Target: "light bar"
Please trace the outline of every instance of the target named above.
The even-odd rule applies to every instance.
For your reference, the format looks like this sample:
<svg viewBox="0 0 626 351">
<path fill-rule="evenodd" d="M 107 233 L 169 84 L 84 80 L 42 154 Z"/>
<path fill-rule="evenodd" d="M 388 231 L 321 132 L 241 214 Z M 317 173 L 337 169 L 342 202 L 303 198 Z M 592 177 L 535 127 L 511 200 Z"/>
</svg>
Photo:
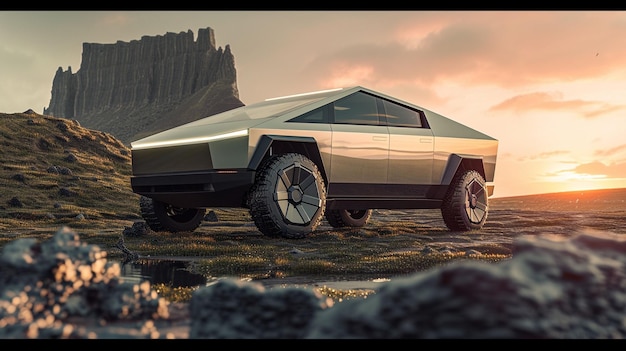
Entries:
<svg viewBox="0 0 626 351">
<path fill-rule="evenodd" d="M 248 136 L 248 129 L 247 129 L 237 131 L 221 134 L 209 136 L 183 139 L 171 140 L 158 142 L 138 143 L 140 144 L 131 143 L 131 148 L 135 150 L 151 148 L 166 146 L 181 145 L 190 144 L 213 141 L 231 138 L 235 137 Z"/>
</svg>

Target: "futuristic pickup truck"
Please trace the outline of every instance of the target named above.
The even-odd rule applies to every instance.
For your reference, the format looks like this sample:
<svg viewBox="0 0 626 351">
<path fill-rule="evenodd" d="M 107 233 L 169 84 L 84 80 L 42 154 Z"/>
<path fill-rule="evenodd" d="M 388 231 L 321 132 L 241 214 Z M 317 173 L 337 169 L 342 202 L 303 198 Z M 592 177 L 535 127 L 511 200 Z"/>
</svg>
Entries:
<svg viewBox="0 0 626 351">
<path fill-rule="evenodd" d="M 258 229 L 263 235 L 296 239 L 305 237 L 316 229 L 324 218 L 333 228 L 366 226 L 373 209 L 440 209 L 444 223 L 451 231 L 468 231 L 482 229 L 488 214 L 488 197 L 493 194 L 498 140 L 429 110 L 360 86 L 269 99 L 217 114 L 131 142 L 132 162 L 131 188 L 140 196 L 141 215 L 152 230 L 173 232 L 194 231 L 201 223 L 208 208 L 246 208 Z"/>
</svg>

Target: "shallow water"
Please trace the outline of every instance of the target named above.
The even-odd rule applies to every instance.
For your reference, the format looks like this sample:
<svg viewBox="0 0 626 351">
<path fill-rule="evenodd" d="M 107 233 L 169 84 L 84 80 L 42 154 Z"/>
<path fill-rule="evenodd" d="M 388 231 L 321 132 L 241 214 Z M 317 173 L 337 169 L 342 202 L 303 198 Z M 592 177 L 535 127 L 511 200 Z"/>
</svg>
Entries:
<svg viewBox="0 0 626 351">
<path fill-rule="evenodd" d="M 208 279 L 202 275 L 191 272 L 187 268 L 188 262 L 175 260 L 147 259 L 143 259 L 127 263 L 119 262 L 121 269 L 121 276 L 126 282 L 137 283 L 147 280 L 152 284 L 164 284 L 174 288 L 179 287 L 191 287 L 205 285 Z"/>
<path fill-rule="evenodd" d="M 190 261 L 159 259 L 141 259 L 127 263 L 119 262 L 121 269 L 121 276 L 124 281 L 132 283 L 138 283 L 148 280 L 152 285 L 157 284 L 163 284 L 173 288 L 184 287 L 193 287 L 204 286 L 223 278 L 217 277 L 206 277 L 200 274 L 194 273 L 187 269 Z M 388 278 L 377 278 L 358 280 L 314 280 L 303 277 L 296 279 L 264 279 L 255 281 L 266 287 L 282 287 L 291 286 L 314 287 L 324 287 L 341 290 L 375 290 L 382 284 L 391 280 Z"/>
</svg>

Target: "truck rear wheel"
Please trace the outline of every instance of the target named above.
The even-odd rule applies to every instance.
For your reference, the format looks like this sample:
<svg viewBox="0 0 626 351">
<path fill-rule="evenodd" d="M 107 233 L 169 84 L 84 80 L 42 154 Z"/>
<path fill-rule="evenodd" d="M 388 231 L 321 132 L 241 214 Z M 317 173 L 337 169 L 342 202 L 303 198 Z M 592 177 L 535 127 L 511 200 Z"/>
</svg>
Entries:
<svg viewBox="0 0 626 351">
<path fill-rule="evenodd" d="M 205 215 L 206 209 L 186 208 L 177 207 L 143 196 L 140 199 L 140 208 L 142 216 L 148 225 L 153 231 L 158 232 L 165 231 L 174 232 L 193 231 L 198 228 Z"/>
<path fill-rule="evenodd" d="M 335 210 L 326 210 L 325 216 L 328 222 L 331 226 L 335 228 L 348 227 L 362 227 L 366 225 L 372 213 L 372 209 L 360 210 L 355 210 L 337 209 Z"/>
<path fill-rule="evenodd" d="M 456 176 L 451 183 L 442 205 L 441 211 L 444 222 L 449 229 L 455 231 L 464 231 L 477 230 L 482 228 L 486 220 L 488 213 L 488 194 L 484 178 L 476 170 L 470 170 Z"/>
</svg>

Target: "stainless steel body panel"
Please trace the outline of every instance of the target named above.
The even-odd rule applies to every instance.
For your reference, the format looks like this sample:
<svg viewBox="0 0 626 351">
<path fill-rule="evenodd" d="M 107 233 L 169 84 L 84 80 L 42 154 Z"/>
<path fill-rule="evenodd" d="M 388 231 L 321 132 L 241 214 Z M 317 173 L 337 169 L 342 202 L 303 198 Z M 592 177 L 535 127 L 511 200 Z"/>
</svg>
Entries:
<svg viewBox="0 0 626 351">
<path fill-rule="evenodd" d="M 330 182 L 345 183 L 366 183 L 383 184 L 387 182 L 387 176 L 389 145 L 389 136 L 386 126 L 348 125 L 336 124 L 331 126 L 332 130 L 332 140 L 331 163 Z"/>
<path fill-rule="evenodd" d="M 388 172 L 387 183 L 394 184 L 433 184 L 432 172 L 434 152 L 434 138 L 430 129 L 424 128 L 389 127 L 390 138 Z"/>
</svg>

